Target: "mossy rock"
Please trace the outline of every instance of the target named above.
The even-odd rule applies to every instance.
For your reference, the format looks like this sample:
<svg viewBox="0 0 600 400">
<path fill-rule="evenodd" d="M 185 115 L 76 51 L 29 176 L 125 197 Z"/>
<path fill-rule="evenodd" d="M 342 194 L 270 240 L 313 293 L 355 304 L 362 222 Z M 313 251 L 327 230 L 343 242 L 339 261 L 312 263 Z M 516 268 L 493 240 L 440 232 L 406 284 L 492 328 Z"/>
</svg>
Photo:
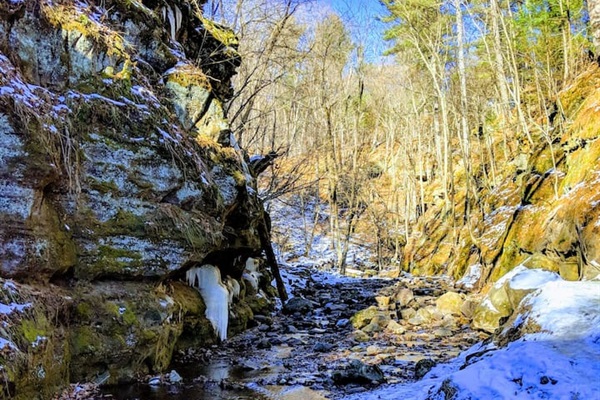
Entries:
<svg viewBox="0 0 600 400">
<path fill-rule="evenodd" d="M 230 306 L 230 318 L 228 328 L 228 337 L 230 337 L 240 333 L 247 329 L 249 321 L 254 318 L 254 314 L 251 307 L 243 301 L 235 303 Z"/>
<path fill-rule="evenodd" d="M 77 316 L 85 316 L 84 320 L 74 320 L 70 342 L 72 358 L 71 373 L 75 380 L 92 380 L 108 371 L 111 375 L 107 383 L 118 383 L 151 372 L 160 372 L 165 370 L 170 362 L 176 343 L 183 330 L 183 321 L 178 317 L 182 309 L 162 290 L 157 290 L 153 284 L 108 282 L 79 286 L 75 292 L 76 306 L 74 312 Z"/>
<path fill-rule="evenodd" d="M 216 23 L 203 17 L 202 16 L 201 21 L 205 28 L 212 36 L 214 38 L 225 46 L 231 46 L 235 47 L 239 44 L 239 40 L 232 29 Z"/>
<path fill-rule="evenodd" d="M 273 303 L 264 297 L 260 297 L 256 295 L 250 296 L 249 297 L 247 292 L 244 302 L 245 301 L 254 314 L 263 315 L 267 315 L 273 311 L 274 307 Z M 250 284 L 246 287 L 251 286 Z"/>
<path fill-rule="evenodd" d="M 376 306 L 371 306 L 367 308 L 357 312 L 349 319 L 355 329 L 360 329 L 364 327 L 370 323 L 380 312 Z"/>
</svg>

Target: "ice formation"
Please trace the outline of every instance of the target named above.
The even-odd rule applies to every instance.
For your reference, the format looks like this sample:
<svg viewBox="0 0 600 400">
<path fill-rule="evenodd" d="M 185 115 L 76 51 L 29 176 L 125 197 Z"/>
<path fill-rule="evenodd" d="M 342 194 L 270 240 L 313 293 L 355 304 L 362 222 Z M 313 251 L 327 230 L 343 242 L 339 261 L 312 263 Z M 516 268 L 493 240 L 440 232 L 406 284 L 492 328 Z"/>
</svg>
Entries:
<svg viewBox="0 0 600 400">
<path fill-rule="evenodd" d="M 257 259 L 249 257 L 246 262 L 246 266 L 243 274 L 243 278 L 249 281 L 255 290 L 258 291 L 259 281 L 261 274 L 258 272 L 259 262 Z"/>
<path fill-rule="evenodd" d="M 226 279 L 226 285 L 229 292 L 229 304 L 231 304 L 232 303 L 234 298 L 238 298 L 240 294 L 241 289 L 240 285 L 238 281 L 228 276 Z"/>
<path fill-rule="evenodd" d="M 193 268 L 187 271 L 186 276 L 189 285 L 198 288 L 206 306 L 206 310 L 205 315 L 214 327 L 215 331 L 221 340 L 227 339 L 227 333 L 229 310 L 229 292 L 221 280 L 220 270 L 216 267 L 211 265 L 203 265 L 205 266 Z"/>
</svg>

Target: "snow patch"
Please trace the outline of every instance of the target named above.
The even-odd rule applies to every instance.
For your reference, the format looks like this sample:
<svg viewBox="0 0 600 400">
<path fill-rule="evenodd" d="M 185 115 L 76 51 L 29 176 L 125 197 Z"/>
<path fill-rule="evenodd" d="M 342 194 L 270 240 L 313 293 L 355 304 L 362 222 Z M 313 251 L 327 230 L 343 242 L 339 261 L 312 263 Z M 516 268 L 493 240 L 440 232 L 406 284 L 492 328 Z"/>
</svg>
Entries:
<svg viewBox="0 0 600 400">
<path fill-rule="evenodd" d="M 222 283 L 220 271 L 217 267 L 210 265 L 203 265 L 205 266 L 192 268 L 187 271 L 186 276 L 189 285 L 198 289 L 205 303 L 206 307 L 205 316 L 211 323 L 217 334 L 221 340 L 225 340 L 227 336 L 229 309 L 229 293 L 225 285 Z"/>
<path fill-rule="evenodd" d="M 600 338 L 600 281 L 577 281 L 571 282 L 558 279 L 547 283 L 536 292 L 531 294 L 523 300 L 526 307 L 530 306 L 530 310 L 527 316 L 528 319 L 533 319 L 541 328 L 544 334 L 535 334 L 545 336 L 549 334 L 562 340 L 570 340 L 586 338 Z M 598 357 L 600 362 L 600 352 Z"/>
<path fill-rule="evenodd" d="M 476 263 L 469 266 L 468 271 L 456 284 L 461 285 L 468 289 L 472 289 L 477 282 L 478 282 L 481 277 L 482 270 L 482 266 L 480 263 Z"/>
<path fill-rule="evenodd" d="M 28 308 L 31 307 L 31 303 L 20 304 L 14 303 L 6 304 L 0 303 L 0 314 L 8 315 L 16 311 L 17 312 L 22 312 Z"/>
<path fill-rule="evenodd" d="M 12 350 L 18 350 L 17 346 L 11 341 L 8 340 L 4 338 L 0 337 L 0 350 L 5 350 L 3 349 L 8 348 Z"/>
<path fill-rule="evenodd" d="M 509 287 L 514 290 L 529 290 L 541 287 L 549 282 L 556 281 L 561 279 L 559 275 L 555 273 L 538 269 L 530 269 L 522 265 L 519 265 L 510 273 L 504 276 L 511 275 L 509 282 Z"/>
<path fill-rule="evenodd" d="M 391 385 L 366 393 L 351 395 L 347 399 L 373 400 L 410 398 L 415 400 L 445 398 L 441 389 L 445 380 L 458 390 L 454 400 L 481 399 L 596 399 L 600 390 L 600 304 L 600 281 L 572 282 L 556 279 L 543 271 L 525 271 L 521 269 L 511 273 L 515 283 L 522 287 L 541 286 L 523 300 L 527 314 L 518 318 L 518 323 L 528 319 L 540 327 L 541 332 L 528 334 L 500 349 L 491 344 L 477 344 L 447 363 L 436 366 L 421 381 L 402 385 Z M 502 280 L 513 283 L 512 278 Z M 481 353 L 477 356 L 466 358 L 476 353 Z"/>
</svg>

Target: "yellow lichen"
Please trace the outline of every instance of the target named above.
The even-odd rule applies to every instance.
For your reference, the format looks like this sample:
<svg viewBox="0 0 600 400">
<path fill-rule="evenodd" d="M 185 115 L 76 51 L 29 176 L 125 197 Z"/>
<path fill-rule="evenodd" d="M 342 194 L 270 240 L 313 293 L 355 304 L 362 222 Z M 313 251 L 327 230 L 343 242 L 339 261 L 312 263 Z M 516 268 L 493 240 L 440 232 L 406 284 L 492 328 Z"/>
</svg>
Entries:
<svg viewBox="0 0 600 400">
<path fill-rule="evenodd" d="M 110 57 L 125 60 L 123 70 L 117 73 L 112 74 L 122 79 L 129 79 L 131 74 L 132 64 L 126 42 L 119 33 L 91 19 L 79 9 L 71 5 L 51 5 L 45 4 L 42 8 L 44 15 L 49 23 L 53 26 L 64 31 L 75 31 L 90 39 L 103 51 Z"/>
<path fill-rule="evenodd" d="M 183 87 L 198 86 L 206 89 L 210 91 L 211 87 L 208 77 L 198 68 L 191 65 L 187 65 L 179 67 L 167 75 L 167 86 L 174 83 L 178 85 Z"/>
<path fill-rule="evenodd" d="M 237 46 L 239 43 L 239 41 L 233 30 L 218 24 L 208 19 L 201 17 L 201 21 L 206 29 L 215 39 L 221 43 L 226 46 Z"/>
</svg>

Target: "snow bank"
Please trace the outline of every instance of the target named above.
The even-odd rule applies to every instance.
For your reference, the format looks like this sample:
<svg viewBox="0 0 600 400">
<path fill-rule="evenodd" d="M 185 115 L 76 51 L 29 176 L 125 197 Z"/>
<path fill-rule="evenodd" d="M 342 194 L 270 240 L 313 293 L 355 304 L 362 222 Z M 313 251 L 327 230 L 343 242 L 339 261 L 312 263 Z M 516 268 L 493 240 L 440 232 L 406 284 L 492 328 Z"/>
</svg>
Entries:
<svg viewBox="0 0 600 400">
<path fill-rule="evenodd" d="M 539 284 L 538 289 L 526 296 L 519 309 L 528 310 L 514 320 L 514 328 L 528 326 L 530 330 L 536 327 L 534 332 L 528 333 L 503 348 L 497 348 L 492 344 L 477 344 L 448 363 L 437 366 L 421 381 L 409 384 L 388 386 L 371 392 L 347 397 L 349 399 L 444 399 L 449 390 L 456 392 L 454 400 L 524 399 L 599 399 L 600 388 L 600 281 L 577 282 L 549 279 L 544 271 L 532 270 L 521 274 L 523 286 L 530 287 L 535 283 Z"/>
</svg>

